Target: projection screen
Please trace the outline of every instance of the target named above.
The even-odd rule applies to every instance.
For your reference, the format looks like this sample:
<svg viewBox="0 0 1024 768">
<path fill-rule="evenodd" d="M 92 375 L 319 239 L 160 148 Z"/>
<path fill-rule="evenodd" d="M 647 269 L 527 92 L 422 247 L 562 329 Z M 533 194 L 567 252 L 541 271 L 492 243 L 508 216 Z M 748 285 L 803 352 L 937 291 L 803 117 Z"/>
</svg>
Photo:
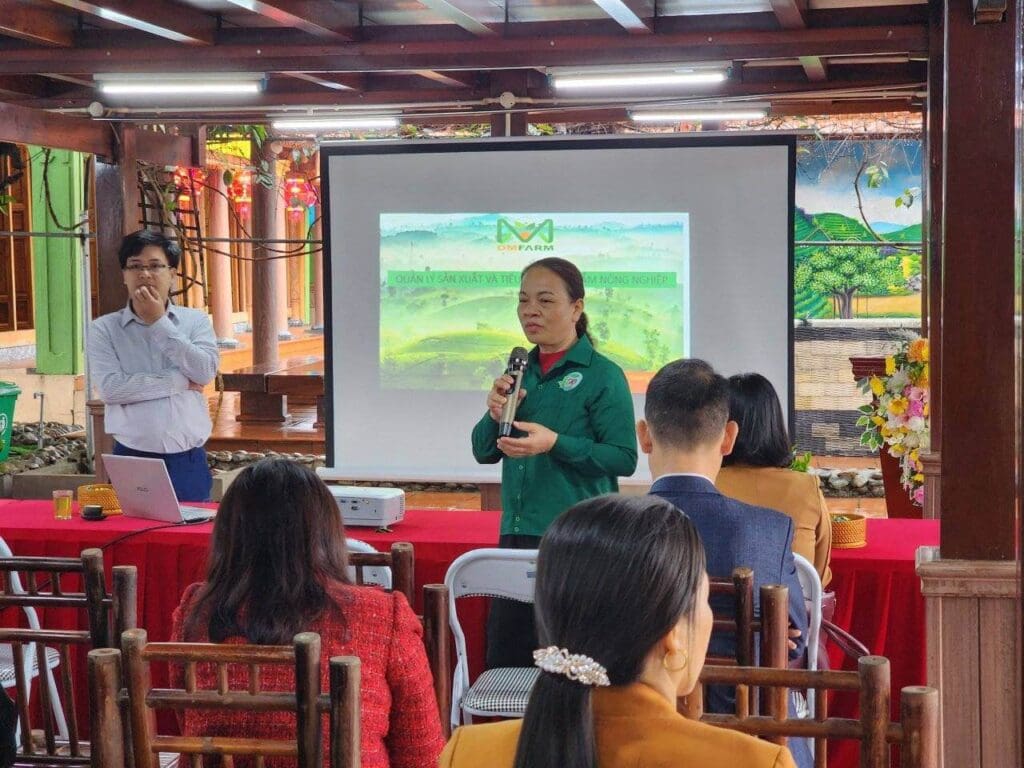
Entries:
<svg viewBox="0 0 1024 768">
<path fill-rule="evenodd" d="M 484 412 L 485 396 L 494 378 L 502 372 L 512 346 L 528 346 L 515 314 L 520 270 L 546 255 L 568 258 L 583 270 L 587 290 L 586 307 L 597 349 L 621 365 L 631 385 L 637 418 L 642 416 L 646 382 L 663 363 L 682 357 L 703 357 L 724 374 L 758 370 L 774 382 L 788 415 L 792 413 L 792 266 L 795 138 L 788 135 L 720 135 L 709 136 L 519 139 L 439 142 L 350 142 L 321 148 L 321 174 L 324 199 L 325 342 L 328 465 L 348 478 L 373 480 L 496 481 L 501 467 L 476 465 L 470 450 L 470 430 Z M 646 482 L 650 476 L 643 455 L 634 478 Z"/>
</svg>

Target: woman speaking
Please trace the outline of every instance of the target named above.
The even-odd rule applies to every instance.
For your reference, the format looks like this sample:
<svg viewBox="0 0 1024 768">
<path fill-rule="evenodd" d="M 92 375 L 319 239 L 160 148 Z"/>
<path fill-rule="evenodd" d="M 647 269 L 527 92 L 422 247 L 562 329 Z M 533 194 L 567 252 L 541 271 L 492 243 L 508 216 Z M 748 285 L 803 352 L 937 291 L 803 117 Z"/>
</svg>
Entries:
<svg viewBox="0 0 1024 768">
<path fill-rule="evenodd" d="M 502 463 L 502 518 L 498 545 L 504 548 L 535 549 L 549 524 L 561 513 L 579 501 L 618 490 L 617 477 L 632 475 L 637 465 L 637 449 L 632 398 L 623 370 L 595 350 L 586 325 L 583 276 L 573 263 L 554 257 L 533 262 L 522 271 L 517 315 L 527 339 L 536 346 L 529 352 L 522 378 L 513 434 L 499 438 L 499 422 L 514 381 L 508 373 L 496 379 L 487 397 L 487 411 L 472 432 L 473 454 L 479 463 Z M 487 667 L 531 666 L 536 640 L 532 606 L 496 598 L 492 603 L 487 629 Z"/>
</svg>

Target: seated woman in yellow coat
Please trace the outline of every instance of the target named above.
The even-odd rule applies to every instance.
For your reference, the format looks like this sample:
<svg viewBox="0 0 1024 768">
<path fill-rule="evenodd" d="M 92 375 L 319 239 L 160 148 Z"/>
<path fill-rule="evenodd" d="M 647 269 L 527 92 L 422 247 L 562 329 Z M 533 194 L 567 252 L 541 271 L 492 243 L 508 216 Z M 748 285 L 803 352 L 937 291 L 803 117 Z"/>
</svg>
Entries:
<svg viewBox="0 0 1024 768">
<path fill-rule="evenodd" d="M 712 626 L 704 552 L 696 527 L 680 510 L 660 498 L 608 495 L 581 502 L 556 519 L 540 542 L 535 596 L 538 631 L 542 648 L 534 652 L 535 664 L 542 670 L 531 695 L 524 719 L 463 727 L 455 731 L 440 760 L 441 768 L 636 768 L 704 768 L 711 765 L 735 768 L 794 768 L 788 749 L 749 736 L 684 718 L 676 710 L 676 699 L 693 691 L 704 663 Z"/>
<path fill-rule="evenodd" d="M 793 551 L 813 564 L 821 579 L 823 587 L 827 587 L 831 579 L 830 563 L 831 549 L 831 519 L 816 475 L 790 470 L 792 450 L 776 390 L 768 379 L 756 372 L 730 376 L 730 419 L 738 424 L 739 432 L 731 454 L 723 458 L 723 466 L 715 482 L 718 489 L 725 495 L 743 502 L 777 510 L 794 520 Z"/>
</svg>

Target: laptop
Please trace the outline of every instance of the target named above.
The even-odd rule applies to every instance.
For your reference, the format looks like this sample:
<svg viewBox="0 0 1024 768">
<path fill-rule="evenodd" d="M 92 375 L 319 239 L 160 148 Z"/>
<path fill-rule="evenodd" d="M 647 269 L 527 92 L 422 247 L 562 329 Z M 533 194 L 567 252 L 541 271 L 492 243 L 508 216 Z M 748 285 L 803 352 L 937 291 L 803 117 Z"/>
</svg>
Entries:
<svg viewBox="0 0 1024 768">
<path fill-rule="evenodd" d="M 124 515 L 170 523 L 191 523 L 208 521 L 214 518 L 215 510 L 179 504 L 165 464 L 161 459 L 153 458 L 103 454 L 102 458 Z"/>
</svg>

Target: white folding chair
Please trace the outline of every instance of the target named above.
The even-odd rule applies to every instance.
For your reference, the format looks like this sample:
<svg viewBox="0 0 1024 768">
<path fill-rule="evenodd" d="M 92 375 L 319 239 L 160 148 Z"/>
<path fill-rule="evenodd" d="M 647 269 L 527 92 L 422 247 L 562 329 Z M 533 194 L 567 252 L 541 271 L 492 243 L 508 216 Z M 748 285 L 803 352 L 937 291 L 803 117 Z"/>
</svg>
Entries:
<svg viewBox="0 0 1024 768">
<path fill-rule="evenodd" d="M 536 573 L 537 550 L 487 548 L 467 552 L 456 559 L 448 569 L 445 580 L 449 596 L 449 620 L 454 638 L 457 658 L 453 676 L 451 720 L 453 727 L 472 722 L 472 716 L 522 717 L 539 671 L 534 667 L 496 668 L 485 672 L 470 686 L 466 638 L 458 619 L 457 602 L 458 598 L 474 596 L 503 598 L 533 604 Z"/>
<path fill-rule="evenodd" d="M 390 591 L 393 583 L 391 569 L 386 566 L 366 566 L 361 568 L 363 578 L 361 583 L 375 585 Z M 369 544 L 357 539 L 346 538 L 346 547 L 349 552 L 360 553 L 378 553 L 379 551 Z M 349 578 L 355 583 L 357 579 L 355 566 L 349 566 L 347 570 Z"/>
<path fill-rule="evenodd" d="M 60 663 L 60 655 L 58 649 L 47 647 L 45 651 L 46 665 L 45 675 L 54 719 L 58 734 L 63 740 L 69 737 L 68 728 L 53 671 Z M 5 689 L 16 688 L 16 672 L 13 647 L 9 644 L 0 644 L 0 685 Z M 34 643 L 26 646 L 24 650 L 22 667 L 25 680 L 32 682 L 39 674 L 37 656 Z M 40 631 L 41 627 L 36 610 L 31 606 L 22 606 L 29 628 Z M 24 595 L 29 594 L 22 586 L 20 577 L 15 570 L 10 573 L 11 594 Z M 4 539 L 0 536 L 0 558 L 10 558 L 15 557 Z M 16 733 L 16 742 L 20 743 L 20 718 Z"/>
<path fill-rule="evenodd" d="M 818 655 L 822 621 L 822 602 L 823 590 L 819 574 L 811 563 L 801 555 L 794 553 L 797 576 L 800 583 L 808 610 L 808 631 L 806 640 L 807 656 L 807 670 L 818 670 Z M 808 717 L 813 717 L 816 693 L 815 689 L 808 689 L 803 695 L 805 699 Z M 809 743 L 813 755 L 814 741 L 810 739 Z"/>
</svg>

